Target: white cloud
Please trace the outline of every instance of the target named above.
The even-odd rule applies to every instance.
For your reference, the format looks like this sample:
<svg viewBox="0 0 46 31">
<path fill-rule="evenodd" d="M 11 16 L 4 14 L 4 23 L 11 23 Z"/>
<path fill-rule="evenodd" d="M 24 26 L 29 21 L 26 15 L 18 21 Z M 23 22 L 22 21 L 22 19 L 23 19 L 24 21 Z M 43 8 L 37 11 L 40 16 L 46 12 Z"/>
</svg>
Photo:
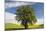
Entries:
<svg viewBox="0 0 46 31">
<path fill-rule="evenodd" d="M 42 18 L 38 19 L 37 17 L 37 23 L 35 24 L 44 24 L 44 19 Z"/>
<path fill-rule="evenodd" d="M 17 21 L 15 17 L 16 15 L 6 12 L 5 15 L 5 23 L 11 23 L 18 24 L 19 23 L 20 25 L 20 22 Z"/>
<path fill-rule="evenodd" d="M 23 5 L 32 5 L 36 3 L 34 3 L 30 2 L 32 3 L 26 2 L 7 2 L 9 3 L 5 3 L 5 7 L 6 6 L 5 8 L 15 7 L 17 7 Z"/>
</svg>

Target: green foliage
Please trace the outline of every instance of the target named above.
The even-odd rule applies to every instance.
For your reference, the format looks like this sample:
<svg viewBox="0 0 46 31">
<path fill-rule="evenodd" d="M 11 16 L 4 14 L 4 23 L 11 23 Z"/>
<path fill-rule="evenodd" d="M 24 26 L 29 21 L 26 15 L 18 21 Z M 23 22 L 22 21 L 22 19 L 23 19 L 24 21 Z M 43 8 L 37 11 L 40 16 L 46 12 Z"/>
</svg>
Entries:
<svg viewBox="0 0 46 31">
<path fill-rule="evenodd" d="M 16 18 L 18 21 L 27 20 L 28 20 L 28 22 L 32 24 L 37 22 L 35 15 L 34 9 L 28 5 L 24 6 L 22 6 L 17 9 L 16 14 L 17 15 Z"/>
</svg>

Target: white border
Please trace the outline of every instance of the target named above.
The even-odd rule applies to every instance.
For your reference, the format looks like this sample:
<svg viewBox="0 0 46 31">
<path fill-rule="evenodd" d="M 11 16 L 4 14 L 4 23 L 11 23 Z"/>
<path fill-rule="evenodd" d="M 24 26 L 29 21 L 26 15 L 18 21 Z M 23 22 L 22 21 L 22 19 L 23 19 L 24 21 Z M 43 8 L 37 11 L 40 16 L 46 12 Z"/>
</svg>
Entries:
<svg viewBox="0 0 46 31">
<path fill-rule="evenodd" d="M 46 30 L 46 1 L 44 1 L 44 30 Z"/>
<path fill-rule="evenodd" d="M 4 31 L 4 0 L 0 0 L 0 31 Z"/>
<path fill-rule="evenodd" d="M 5 31 L 4 28 L 5 30 L 4 23 L 4 10 L 5 12 L 4 7 L 5 9 L 4 4 L 4 0 L 0 0 L 0 31 Z M 46 2 L 43 0 L 15 0 L 18 1 L 23 1 L 34 2 L 44 2 L 45 3 L 44 8 L 44 17 L 45 15 L 44 21 L 45 19 L 44 23 L 46 26 Z M 45 29 L 36 29 L 32 30 L 34 29 L 28 30 L 22 30 L 25 31 L 46 31 L 46 27 L 45 25 Z M 20 31 L 22 31 L 21 29 Z"/>
</svg>

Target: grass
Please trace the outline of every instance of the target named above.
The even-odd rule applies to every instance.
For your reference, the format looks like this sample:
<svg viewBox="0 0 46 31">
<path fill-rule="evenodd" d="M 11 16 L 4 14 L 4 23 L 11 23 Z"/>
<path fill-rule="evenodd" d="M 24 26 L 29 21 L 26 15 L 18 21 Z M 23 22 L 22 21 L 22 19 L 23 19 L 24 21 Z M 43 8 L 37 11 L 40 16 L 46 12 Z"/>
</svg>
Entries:
<svg viewBox="0 0 46 31">
<path fill-rule="evenodd" d="M 44 25 L 42 24 L 38 24 L 40 25 L 29 25 L 29 28 L 33 29 L 44 28 Z"/>
<path fill-rule="evenodd" d="M 24 29 L 24 26 L 16 24 L 8 23 L 9 24 L 5 24 L 5 29 L 8 30 L 13 30 L 20 29 Z M 27 28 L 32 29 L 44 28 L 44 25 L 42 24 L 38 24 L 40 25 L 28 25 L 30 26 Z"/>
</svg>

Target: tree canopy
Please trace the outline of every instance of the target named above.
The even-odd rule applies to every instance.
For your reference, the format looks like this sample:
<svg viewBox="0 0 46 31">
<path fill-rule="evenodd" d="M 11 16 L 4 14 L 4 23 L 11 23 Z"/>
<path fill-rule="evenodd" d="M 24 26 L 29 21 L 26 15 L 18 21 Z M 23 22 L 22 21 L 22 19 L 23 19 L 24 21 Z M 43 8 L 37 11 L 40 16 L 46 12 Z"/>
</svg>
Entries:
<svg viewBox="0 0 46 31">
<path fill-rule="evenodd" d="M 37 19 L 36 18 L 34 9 L 30 6 L 28 5 L 24 5 L 26 6 L 22 6 L 17 9 L 16 14 L 17 15 L 16 18 L 19 22 L 20 21 L 26 20 L 27 22 L 32 24 L 37 22 Z"/>
</svg>

